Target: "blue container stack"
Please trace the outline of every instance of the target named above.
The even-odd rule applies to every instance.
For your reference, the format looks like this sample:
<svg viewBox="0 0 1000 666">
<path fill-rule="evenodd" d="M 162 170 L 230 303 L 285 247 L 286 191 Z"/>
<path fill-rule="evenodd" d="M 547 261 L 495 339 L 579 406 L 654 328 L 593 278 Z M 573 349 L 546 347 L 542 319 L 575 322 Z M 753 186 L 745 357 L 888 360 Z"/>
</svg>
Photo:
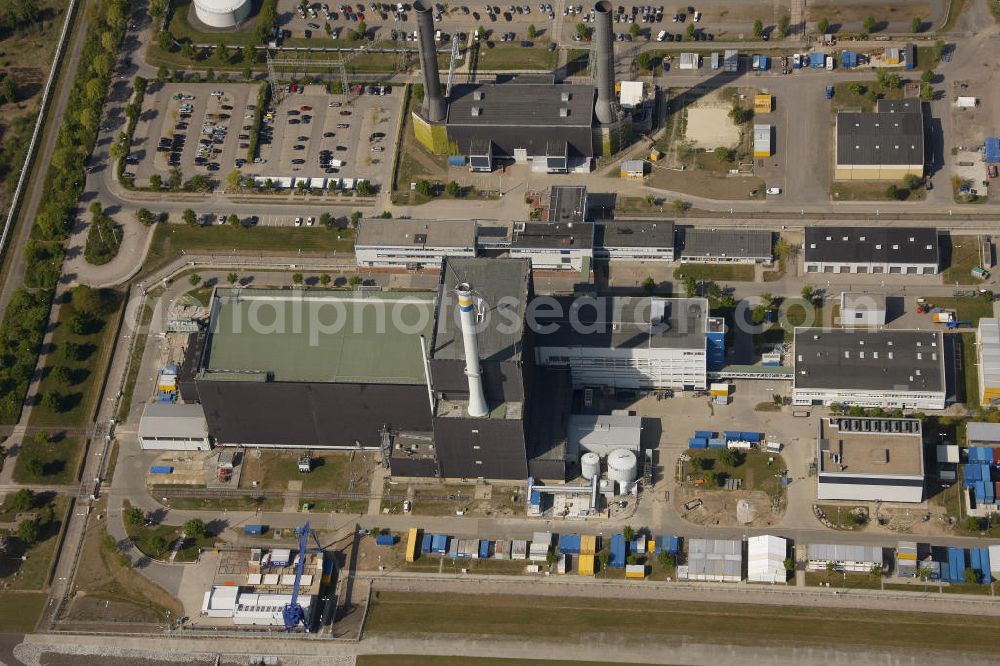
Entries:
<svg viewBox="0 0 1000 666">
<path fill-rule="evenodd" d="M 693 437 L 689 439 L 689 448 L 694 449 L 704 449 L 708 448 L 709 439 L 703 438 Z"/>
<path fill-rule="evenodd" d="M 431 551 L 435 553 L 446 553 L 448 550 L 448 545 L 449 537 L 446 535 L 442 535 L 433 535 L 432 542 Z"/>
<path fill-rule="evenodd" d="M 581 541 L 580 536 L 576 534 L 570 535 L 560 535 L 558 549 L 561 554 L 572 554 L 576 555 L 580 554 Z"/>
<path fill-rule="evenodd" d="M 490 551 L 490 546 L 491 542 L 488 540 L 479 540 L 479 559 L 489 559 Z"/>
<path fill-rule="evenodd" d="M 626 563 L 626 543 L 623 534 L 614 534 L 611 539 L 609 565 L 612 568 L 624 568 Z"/>
<path fill-rule="evenodd" d="M 948 582 L 961 583 L 965 582 L 964 571 L 965 573 L 966 563 L 964 551 L 960 548 L 954 547 L 948 547 L 947 552 L 948 556 L 947 569 L 942 571 L 942 578 Z"/>
<path fill-rule="evenodd" d="M 664 536 L 662 535 L 655 538 L 655 554 L 659 554 L 659 552 L 666 552 L 672 555 L 677 555 L 679 551 L 680 539 L 676 536 Z"/>
<path fill-rule="evenodd" d="M 992 578 L 991 574 L 989 552 L 987 548 L 970 548 L 971 568 L 977 572 L 979 582 L 983 584 L 987 584 L 991 582 Z"/>
<path fill-rule="evenodd" d="M 856 52 L 848 50 L 844 50 L 841 55 L 841 66 L 847 68 L 852 68 L 858 66 L 858 55 Z"/>
<path fill-rule="evenodd" d="M 395 536 L 388 534 L 380 534 L 376 536 L 376 544 L 380 546 L 390 546 L 394 545 L 395 541 Z"/>
<path fill-rule="evenodd" d="M 421 552 L 426 554 L 432 552 L 432 535 L 425 533 L 422 538 Z"/>
</svg>

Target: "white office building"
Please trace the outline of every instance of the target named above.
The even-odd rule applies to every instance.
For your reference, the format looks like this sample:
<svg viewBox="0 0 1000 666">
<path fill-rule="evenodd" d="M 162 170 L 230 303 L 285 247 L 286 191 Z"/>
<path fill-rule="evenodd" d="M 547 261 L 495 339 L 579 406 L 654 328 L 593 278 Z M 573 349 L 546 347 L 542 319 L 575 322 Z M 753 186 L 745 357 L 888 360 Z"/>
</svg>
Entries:
<svg viewBox="0 0 1000 666">
<path fill-rule="evenodd" d="M 585 266 L 589 272 L 593 256 L 594 226 L 588 223 L 552 223 L 516 222 L 513 228 L 509 252 L 511 258 L 527 258 L 531 260 L 532 269 L 581 271 Z"/>
<path fill-rule="evenodd" d="M 360 267 L 440 268 L 444 257 L 472 257 L 476 256 L 477 224 L 474 220 L 434 221 L 371 218 L 363 220 L 359 226 L 355 247 L 356 263 Z"/>
<path fill-rule="evenodd" d="M 150 403 L 146 405 L 141 418 L 138 432 L 139 448 L 146 450 L 207 450 L 211 448 L 208 432 L 207 421 L 201 404 Z"/>
<path fill-rule="evenodd" d="M 598 224 L 595 229 L 594 252 L 595 258 L 618 260 L 667 262 L 675 260 L 675 227 L 672 221 L 613 220 L 603 224 Z"/>
<path fill-rule="evenodd" d="M 602 387 L 632 389 L 671 388 L 681 390 L 703 390 L 707 388 L 706 328 L 709 310 L 707 300 L 699 298 L 682 299 L 611 297 L 593 298 L 555 299 L 561 311 L 548 318 L 539 312 L 538 322 L 545 330 L 536 331 L 536 361 L 543 366 L 570 368 L 574 387 Z"/>
<path fill-rule="evenodd" d="M 826 571 L 829 563 L 833 563 L 835 570 L 841 572 L 870 573 L 874 566 L 884 566 L 882 547 L 878 546 L 846 545 L 838 544 L 808 544 L 808 556 L 807 569 L 811 571 Z"/>
</svg>

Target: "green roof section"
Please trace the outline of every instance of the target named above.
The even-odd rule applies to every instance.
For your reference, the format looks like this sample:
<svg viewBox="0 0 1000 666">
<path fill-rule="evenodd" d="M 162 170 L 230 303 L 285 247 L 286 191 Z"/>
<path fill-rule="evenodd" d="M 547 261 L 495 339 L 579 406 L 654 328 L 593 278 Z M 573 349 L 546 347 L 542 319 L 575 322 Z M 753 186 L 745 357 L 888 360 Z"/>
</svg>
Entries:
<svg viewBox="0 0 1000 666">
<path fill-rule="evenodd" d="M 423 384 L 425 380 L 419 337 L 426 336 L 428 346 L 434 329 L 435 294 L 430 292 L 330 291 L 229 288 L 216 288 L 213 296 L 206 354 L 201 369 L 203 379 L 222 380 L 253 380 L 255 374 L 264 373 L 277 382 L 376 383 L 383 384 Z"/>
</svg>

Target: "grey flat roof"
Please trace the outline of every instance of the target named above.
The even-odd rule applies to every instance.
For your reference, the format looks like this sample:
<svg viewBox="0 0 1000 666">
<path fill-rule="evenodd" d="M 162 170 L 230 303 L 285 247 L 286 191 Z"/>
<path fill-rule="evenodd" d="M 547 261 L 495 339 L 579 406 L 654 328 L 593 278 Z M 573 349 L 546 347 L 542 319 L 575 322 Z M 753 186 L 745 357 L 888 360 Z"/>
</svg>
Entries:
<svg viewBox="0 0 1000 666">
<path fill-rule="evenodd" d="M 687 563 L 689 575 L 737 577 L 742 577 L 743 548 L 742 541 L 714 539 L 687 539 L 688 547 Z"/>
<path fill-rule="evenodd" d="M 451 247 L 462 248 L 475 246 L 477 223 L 473 220 L 426 220 L 369 218 L 362 221 L 359 227 L 355 245 L 359 247 Z"/>
<path fill-rule="evenodd" d="M 679 243 L 681 256 L 702 257 L 726 257 L 745 258 L 772 257 L 773 234 L 769 231 L 763 230 L 735 229 L 714 229 L 686 227 L 682 229 Z"/>
<path fill-rule="evenodd" d="M 892 476 L 923 476 L 922 454 L 923 446 L 920 421 L 915 419 L 885 419 L 877 418 L 825 417 L 820 420 L 819 447 L 819 459 L 820 473 L 829 474 Z M 886 431 L 883 426 L 891 426 L 895 421 L 898 426 L 905 425 L 908 431 L 893 432 L 891 427 Z M 877 431 L 863 429 L 864 421 L 869 425 L 878 424 L 881 429 Z M 850 429 L 836 426 L 845 422 L 852 425 Z"/>
<path fill-rule="evenodd" d="M 463 339 L 454 289 L 459 283 L 467 282 L 472 285 L 483 313 L 483 323 L 480 327 L 478 338 L 479 351 L 481 360 L 508 361 L 519 360 L 522 350 L 523 329 L 530 282 L 530 261 L 526 259 L 450 258 L 446 258 L 439 289 L 438 313 L 430 354 L 432 358 L 464 360 Z"/>
<path fill-rule="evenodd" d="M 807 227 L 805 235 L 804 256 L 806 262 L 853 263 L 939 264 L 939 242 L 937 229 L 922 227 Z"/>
<path fill-rule="evenodd" d="M 419 342 L 419 335 L 430 336 L 434 326 L 434 293 L 217 288 L 213 296 L 208 341 L 200 369 L 205 380 L 244 380 L 256 375 L 260 381 L 269 375 L 274 381 L 345 382 L 399 384 L 423 384 L 425 380 Z"/>
<path fill-rule="evenodd" d="M 991 317 L 989 318 L 981 318 L 978 325 L 979 333 L 978 339 L 981 385 L 984 389 L 1000 386 L 1000 319 Z"/>
<path fill-rule="evenodd" d="M 924 133 L 922 112 L 899 112 L 866 113 L 842 112 L 837 114 L 837 165 L 849 166 L 884 165 L 922 165 L 924 161 Z"/>
<path fill-rule="evenodd" d="M 522 223 L 523 229 L 514 228 L 511 247 L 518 249 L 589 249 L 593 247 L 594 224 L 586 223 L 551 223 L 530 222 Z"/>
<path fill-rule="evenodd" d="M 625 349 L 658 348 L 704 350 L 706 345 L 705 337 L 706 323 L 709 310 L 707 300 L 699 298 L 680 298 L 676 299 L 631 297 L 577 298 L 566 297 L 555 299 L 559 306 L 559 316 L 551 317 L 546 309 L 539 309 L 537 319 L 541 328 L 553 324 L 557 327 L 553 332 L 536 331 L 536 345 L 554 347 L 583 347 Z M 661 320 L 658 324 L 651 324 L 653 308 Z"/>
<path fill-rule="evenodd" d="M 811 543 L 807 545 L 808 548 L 808 560 L 840 562 L 868 562 L 881 564 L 883 560 L 882 548 L 878 546 L 848 545 L 842 544 L 815 544 Z"/>
<path fill-rule="evenodd" d="M 885 294 L 874 293 L 848 292 L 842 292 L 841 297 L 841 308 L 846 309 L 860 311 L 884 311 L 886 308 L 886 298 Z"/>
<path fill-rule="evenodd" d="M 622 220 L 596 225 L 594 246 L 607 248 L 628 247 L 632 248 L 653 247 L 674 247 L 675 239 L 675 226 L 673 221 Z"/>
<path fill-rule="evenodd" d="M 617 415 L 583 415 L 575 414 L 569 416 L 568 427 L 569 450 L 575 453 L 586 451 L 594 451 L 603 455 L 616 448 L 625 448 L 636 452 L 640 446 L 642 420 L 640 416 Z"/>
<path fill-rule="evenodd" d="M 945 388 L 943 334 L 939 331 L 795 328 L 794 347 L 795 363 L 794 388 L 861 390 L 876 391 L 944 392 Z"/>
<path fill-rule="evenodd" d="M 202 404 L 150 403 L 145 406 L 139 427 L 138 434 L 139 438 L 150 437 L 171 437 L 204 438 L 208 436 L 206 419 Z"/>
<path fill-rule="evenodd" d="M 583 186 L 553 186 L 550 192 L 548 218 L 548 222 L 576 223 L 585 221 L 587 213 L 587 188 Z"/>
<path fill-rule="evenodd" d="M 595 89 L 590 85 L 538 83 L 517 83 L 510 82 L 455 85 L 449 99 L 447 121 L 448 126 L 470 125 L 475 126 L 491 126 L 521 128 L 527 126 L 565 127 L 582 126 L 590 127 L 592 123 Z M 560 116 L 560 109 L 568 109 L 568 115 Z M 473 108 L 480 109 L 479 115 L 473 115 Z M 569 97 L 563 100 L 564 93 Z M 476 99 L 478 93 L 482 98 Z"/>
<path fill-rule="evenodd" d="M 976 422 L 968 422 L 966 425 L 966 438 L 968 442 L 986 442 L 991 443 L 996 442 L 1000 443 L 1000 423 Z"/>
</svg>

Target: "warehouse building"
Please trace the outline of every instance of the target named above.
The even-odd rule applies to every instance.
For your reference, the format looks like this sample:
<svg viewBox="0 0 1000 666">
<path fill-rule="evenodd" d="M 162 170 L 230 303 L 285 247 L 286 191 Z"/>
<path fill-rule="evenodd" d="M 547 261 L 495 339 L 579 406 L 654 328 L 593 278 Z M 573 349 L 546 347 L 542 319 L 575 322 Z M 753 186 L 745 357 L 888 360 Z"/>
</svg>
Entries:
<svg viewBox="0 0 1000 666">
<path fill-rule="evenodd" d="M 139 425 L 138 436 L 140 448 L 144 450 L 207 450 L 211 448 L 207 423 L 202 406 L 197 404 L 181 404 L 162 402 L 155 402 L 145 406 Z"/>
<path fill-rule="evenodd" d="M 883 549 L 879 546 L 844 545 L 838 544 L 808 544 L 808 556 L 807 569 L 811 571 L 826 571 L 828 563 L 832 563 L 838 572 L 852 572 L 870 574 L 875 566 L 884 567 Z"/>
<path fill-rule="evenodd" d="M 836 273 L 934 275 L 938 273 L 940 264 L 940 250 L 938 232 L 932 227 L 806 227 L 803 258 L 805 273 Z"/>
<path fill-rule="evenodd" d="M 978 377 L 980 401 L 981 405 L 987 407 L 1000 404 L 1000 318 L 980 318 L 977 333 L 977 351 L 979 370 Z"/>
<path fill-rule="evenodd" d="M 876 112 L 839 112 L 836 119 L 835 180 L 868 180 L 899 181 L 909 174 L 921 178 L 924 174 L 924 131 L 923 114 L 918 100 L 884 100 L 879 100 Z"/>
<path fill-rule="evenodd" d="M 884 294 L 875 294 L 851 292 L 842 292 L 840 298 L 840 324 L 844 326 L 853 326 L 876 327 L 885 325 L 887 316 L 886 299 Z"/>
<path fill-rule="evenodd" d="M 808 328 L 795 328 L 794 343 L 794 372 L 792 394 L 793 404 L 798 406 L 840 404 L 867 407 L 927 409 L 944 409 L 946 397 L 943 332 L 937 331 L 895 330 L 880 329 L 859 330 Z"/>
<path fill-rule="evenodd" d="M 571 457 L 577 458 L 585 452 L 592 452 L 604 457 L 617 449 L 624 449 L 639 453 L 642 428 L 642 417 L 622 414 L 605 415 L 575 414 L 568 418 L 568 452 Z"/>
<path fill-rule="evenodd" d="M 919 502 L 923 500 L 924 477 L 923 448 L 921 421 L 916 419 L 857 418 L 852 417 L 825 417 L 820 419 L 817 441 L 818 500 L 906 502 Z"/>
<path fill-rule="evenodd" d="M 996 447 L 1000 446 L 1000 423 L 978 422 L 968 422 L 966 425 L 966 441 L 969 446 L 983 446 Z"/>
<path fill-rule="evenodd" d="M 424 221 L 420 220 L 369 218 L 360 223 L 355 244 L 355 254 L 358 267 L 402 267 L 413 269 L 428 267 L 439 268 L 445 256 L 462 257 L 475 257 L 477 247 L 477 223 L 472 220 L 438 221 Z"/>
<path fill-rule="evenodd" d="M 747 581 L 752 582 L 783 583 L 787 581 L 789 573 L 785 567 L 785 560 L 788 556 L 788 543 L 786 539 L 771 535 L 751 536 L 747 541 Z"/>
<path fill-rule="evenodd" d="M 616 221 L 595 225 L 594 257 L 600 259 L 642 261 L 657 261 L 666 262 L 673 261 L 675 257 L 675 227 L 673 221 L 614 220 Z"/>
<path fill-rule="evenodd" d="M 773 260 L 773 233 L 765 230 L 739 229 L 715 229 L 686 227 L 680 229 L 679 237 L 680 253 L 680 261 L 687 263 L 718 263 L 771 264 Z"/>
<path fill-rule="evenodd" d="M 593 224 L 517 222 L 513 228 L 509 254 L 513 259 L 531 259 L 531 269 L 566 270 L 582 271 L 586 267 L 588 274 L 593 257 L 594 229 Z"/>
<path fill-rule="evenodd" d="M 689 580 L 719 582 L 738 582 L 742 580 L 743 562 L 743 546 L 742 541 L 714 539 L 687 539 L 688 549 L 687 564 L 676 567 L 678 580 Z"/>
<path fill-rule="evenodd" d="M 764 157 L 770 157 L 773 152 L 773 129 L 771 125 L 767 124 L 755 124 L 753 130 L 753 157 L 757 158 Z"/>
<path fill-rule="evenodd" d="M 535 337 L 537 363 L 541 366 L 570 368 L 573 387 L 650 388 L 671 388 L 683 390 L 704 390 L 707 386 L 707 350 L 708 302 L 702 298 L 680 299 L 615 297 L 596 299 L 575 298 L 557 299 L 559 306 L 551 316 L 537 311 L 539 327 Z"/>
<path fill-rule="evenodd" d="M 556 83 L 554 76 L 524 75 L 500 78 L 494 82 L 449 85 L 447 100 L 442 91 L 434 35 L 433 8 L 429 3 L 418 0 L 413 5 L 419 39 L 418 43 L 425 94 L 421 107 L 413 112 L 413 128 L 415 139 L 433 153 L 468 156 L 473 170 L 492 170 L 501 162 L 530 164 L 533 171 L 548 173 L 589 172 L 594 156 L 613 154 L 631 137 L 631 122 L 616 99 L 610 1 L 603 0 L 595 5 L 595 85 Z"/>
</svg>

